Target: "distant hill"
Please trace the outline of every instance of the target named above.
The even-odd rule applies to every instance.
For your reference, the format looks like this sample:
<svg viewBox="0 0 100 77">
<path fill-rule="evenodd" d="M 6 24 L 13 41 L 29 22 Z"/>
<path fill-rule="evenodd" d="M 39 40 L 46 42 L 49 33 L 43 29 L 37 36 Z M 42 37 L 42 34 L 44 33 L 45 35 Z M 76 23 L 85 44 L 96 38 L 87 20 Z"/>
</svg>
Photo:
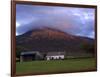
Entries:
<svg viewBox="0 0 100 77">
<path fill-rule="evenodd" d="M 46 52 L 51 51 L 49 52 L 56 51 L 64 51 L 68 52 L 66 51 L 74 52 L 76 53 L 77 51 L 81 52 L 83 51 L 82 46 L 87 45 L 87 46 L 90 45 L 94 45 L 94 40 L 90 38 L 77 36 L 66 33 L 59 30 L 54 29 L 50 28 L 45 27 L 47 28 L 38 29 L 34 29 L 30 31 L 25 33 L 22 35 L 16 36 L 16 47 L 17 51 L 37 51 Z M 93 52 L 92 50 L 91 52 Z"/>
</svg>

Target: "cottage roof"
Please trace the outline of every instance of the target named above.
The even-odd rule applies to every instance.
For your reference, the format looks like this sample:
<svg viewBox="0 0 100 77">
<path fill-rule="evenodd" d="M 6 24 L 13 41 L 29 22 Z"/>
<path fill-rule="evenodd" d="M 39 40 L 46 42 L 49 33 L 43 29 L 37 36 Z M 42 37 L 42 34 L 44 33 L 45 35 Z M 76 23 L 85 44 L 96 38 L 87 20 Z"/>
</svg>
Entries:
<svg viewBox="0 0 100 77">
<path fill-rule="evenodd" d="M 65 55 L 65 52 L 49 52 L 48 51 L 47 56 L 52 56 L 61 55 Z"/>
</svg>

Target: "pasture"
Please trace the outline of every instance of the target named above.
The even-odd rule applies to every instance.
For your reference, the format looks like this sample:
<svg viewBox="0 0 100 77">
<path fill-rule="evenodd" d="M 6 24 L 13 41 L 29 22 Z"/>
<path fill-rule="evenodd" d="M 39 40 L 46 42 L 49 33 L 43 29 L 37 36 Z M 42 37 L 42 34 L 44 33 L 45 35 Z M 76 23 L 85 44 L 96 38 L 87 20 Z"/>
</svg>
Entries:
<svg viewBox="0 0 100 77">
<path fill-rule="evenodd" d="M 60 73 L 65 72 L 76 71 L 85 70 L 92 69 L 90 70 L 95 69 L 96 69 L 96 63 L 94 58 L 84 58 L 80 59 L 71 59 L 61 60 L 57 60 L 45 61 L 47 60 L 38 61 L 24 62 L 16 62 L 16 74 L 23 74 L 27 73 L 40 74 L 55 73 L 59 72 L 58 73 L 62 72 Z"/>
</svg>

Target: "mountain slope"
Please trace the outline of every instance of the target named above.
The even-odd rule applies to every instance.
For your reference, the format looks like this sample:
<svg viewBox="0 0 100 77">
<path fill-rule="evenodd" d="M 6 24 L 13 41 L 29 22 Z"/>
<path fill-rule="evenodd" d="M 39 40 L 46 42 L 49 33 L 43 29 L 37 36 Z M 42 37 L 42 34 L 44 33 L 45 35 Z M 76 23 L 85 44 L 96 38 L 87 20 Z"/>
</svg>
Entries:
<svg viewBox="0 0 100 77">
<path fill-rule="evenodd" d="M 49 28 L 43 28 L 41 29 L 35 29 L 31 31 L 27 32 L 24 34 L 16 37 L 16 46 L 17 50 L 28 51 L 42 51 L 40 52 L 45 51 L 45 52 L 49 51 L 82 51 L 82 50 L 81 46 L 85 44 L 92 45 L 90 44 L 94 44 L 94 40 L 86 37 L 81 37 L 72 35 L 58 30 Z"/>
</svg>

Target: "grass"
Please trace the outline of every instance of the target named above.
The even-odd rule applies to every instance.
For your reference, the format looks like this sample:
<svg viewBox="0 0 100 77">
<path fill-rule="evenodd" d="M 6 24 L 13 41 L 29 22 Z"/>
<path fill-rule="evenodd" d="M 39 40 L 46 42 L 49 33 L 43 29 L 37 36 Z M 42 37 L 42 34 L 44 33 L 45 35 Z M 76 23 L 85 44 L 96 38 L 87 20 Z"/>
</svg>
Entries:
<svg viewBox="0 0 100 77">
<path fill-rule="evenodd" d="M 86 58 L 82 59 L 72 59 L 62 60 L 58 60 L 44 61 L 39 61 L 25 62 L 16 62 L 16 74 L 31 73 L 37 74 L 39 73 L 43 74 L 41 73 L 51 73 L 55 72 L 53 73 L 58 72 L 73 71 L 83 70 L 90 69 L 94 69 L 96 65 L 94 58 Z"/>
</svg>

